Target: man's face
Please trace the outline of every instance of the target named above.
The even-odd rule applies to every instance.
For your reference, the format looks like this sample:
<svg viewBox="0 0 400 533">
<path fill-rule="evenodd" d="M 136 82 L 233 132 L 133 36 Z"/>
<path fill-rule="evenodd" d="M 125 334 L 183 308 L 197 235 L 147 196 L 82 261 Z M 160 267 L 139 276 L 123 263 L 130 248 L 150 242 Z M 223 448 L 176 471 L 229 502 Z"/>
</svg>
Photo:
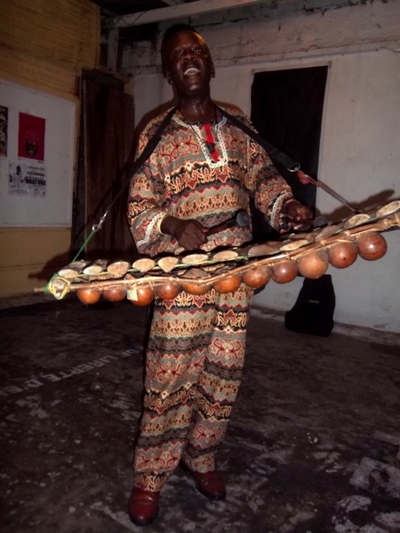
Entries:
<svg viewBox="0 0 400 533">
<path fill-rule="evenodd" d="M 193 32 L 189 31 L 182 31 L 175 35 L 168 44 L 166 63 L 167 71 L 166 76 L 169 82 L 174 85 L 179 96 L 199 95 L 208 93 L 210 80 L 215 75 L 214 68 L 208 48 L 205 42 L 200 36 Z"/>
</svg>

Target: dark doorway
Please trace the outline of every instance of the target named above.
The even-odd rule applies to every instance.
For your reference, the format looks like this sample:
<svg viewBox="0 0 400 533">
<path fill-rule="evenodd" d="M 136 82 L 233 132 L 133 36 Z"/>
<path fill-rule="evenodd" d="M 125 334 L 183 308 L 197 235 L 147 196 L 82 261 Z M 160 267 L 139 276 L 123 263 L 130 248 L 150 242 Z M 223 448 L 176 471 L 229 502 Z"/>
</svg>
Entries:
<svg viewBox="0 0 400 533">
<path fill-rule="evenodd" d="M 301 165 L 301 169 L 317 180 L 320 139 L 323 109 L 328 66 L 315 67 L 256 73 L 253 80 L 251 96 L 251 118 L 254 125 L 260 134 L 273 145 L 290 156 Z M 316 193 L 314 185 L 302 185 L 293 174 L 288 171 L 277 162 L 276 167 L 292 188 L 296 198 L 310 207 L 315 208 Z M 264 222 L 264 218 L 258 213 L 254 211 L 253 217 L 254 233 L 254 239 L 258 241 L 277 237 L 277 233 Z"/>
</svg>

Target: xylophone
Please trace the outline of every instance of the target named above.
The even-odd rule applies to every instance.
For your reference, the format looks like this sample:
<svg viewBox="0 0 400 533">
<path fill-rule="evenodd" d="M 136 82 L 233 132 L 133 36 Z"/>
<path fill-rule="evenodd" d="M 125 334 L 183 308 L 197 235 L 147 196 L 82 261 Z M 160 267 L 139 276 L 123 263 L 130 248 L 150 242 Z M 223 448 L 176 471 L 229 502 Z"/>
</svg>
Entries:
<svg viewBox="0 0 400 533">
<path fill-rule="evenodd" d="M 59 271 L 49 282 L 48 290 L 56 299 L 61 299 L 69 292 L 76 292 L 79 299 L 86 304 L 95 304 L 101 297 L 114 302 L 128 298 L 134 305 L 143 306 L 149 304 L 154 298 L 173 299 L 183 290 L 190 294 L 201 295 L 212 289 L 220 293 L 228 293 L 234 291 L 243 283 L 255 289 L 265 286 L 270 280 L 282 284 L 292 281 L 299 274 L 307 278 L 316 279 L 322 276 L 330 265 L 340 269 L 348 267 L 355 262 L 358 256 L 368 261 L 380 259 L 387 252 L 387 244 L 382 232 L 400 228 L 400 201 L 396 200 L 369 213 L 356 214 L 338 223 L 319 228 L 309 232 L 285 235 L 282 240 L 246 245 L 236 248 L 155 258 L 141 258 L 132 263 L 121 260 L 109 262 L 102 259 L 90 262 L 85 260 L 75 261 Z M 40 288 L 35 291 L 45 290 Z"/>
</svg>

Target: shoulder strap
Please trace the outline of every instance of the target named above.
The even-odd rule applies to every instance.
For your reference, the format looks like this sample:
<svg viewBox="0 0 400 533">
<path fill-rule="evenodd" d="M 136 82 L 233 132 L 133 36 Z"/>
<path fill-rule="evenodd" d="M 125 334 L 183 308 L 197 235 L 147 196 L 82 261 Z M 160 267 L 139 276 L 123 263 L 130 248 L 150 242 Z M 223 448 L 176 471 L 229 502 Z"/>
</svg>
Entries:
<svg viewBox="0 0 400 533">
<path fill-rule="evenodd" d="M 271 159 L 273 159 L 282 165 L 290 171 L 293 172 L 297 171 L 301 166 L 296 162 L 289 156 L 276 148 L 270 143 L 236 117 L 232 115 L 225 110 L 218 106 L 216 106 L 217 110 L 224 116 L 233 124 L 239 128 L 243 131 L 266 150 Z"/>
<path fill-rule="evenodd" d="M 164 131 L 169 123 L 172 117 L 176 110 L 176 107 L 173 107 L 164 118 L 158 127 L 154 134 L 149 140 L 140 156 L 135 160 L 131 168 L 128 173 L 128 177 L 123 187 L 128 184 L 134 175 L 143 164 L 150 156 L 153 152 L 158 144 Z"/>
</svg>

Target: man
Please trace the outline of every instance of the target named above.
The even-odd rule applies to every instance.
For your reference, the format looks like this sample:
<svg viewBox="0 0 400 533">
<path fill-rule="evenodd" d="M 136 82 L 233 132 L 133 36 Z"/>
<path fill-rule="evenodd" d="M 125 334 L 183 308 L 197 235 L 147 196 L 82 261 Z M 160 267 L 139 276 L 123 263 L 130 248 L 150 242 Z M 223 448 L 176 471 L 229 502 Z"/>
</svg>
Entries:
<svg viewBox="0 0 400 533">
<path fill-rule="evenodd" d="M 311 210 L 293 199 L 290 188 L 279 174 L 262 148 L 218 112 L 210 96 L 210 80 L 215 74 L 209 50 L 203 38 L 192 30 L 181 30 L 164 40 L 165 76 L 174 89 L 177 100 L 177 108 L 152 155 L 131 181 L 128 216 L 132 233 L 140 253 L 155 256 L 163 253 L 178 254 L 185 250 L 210 250 L 220 246 L 229 247 L 238 246 L 251 239 L 251 227 L 232 227 L 207 237 L 207 230 L 232 218 L 239 209 L 249 210 L 250 196 L 274 227 L 280 231 L 284 228 L 306 229 L 312 216 Z M 232 408 L 239 386 L 244 359 L 246 327 L 252 290 L 243 285 L 231 294 L 217 294 L 213 289 L 204 296 L 195 296 L 182 292 L 172 302 L 156 298 L 147 353 L 143 412 L 134 456 L 134 485 L 129 503 L 130 517 L 135 524 L 144 525 L 154 520 L 158 512 L 160 491 L 179 463 L 189 471 L 198 490 L 209 499 L 224 499 L 226 492 L 225 485 L 215 466 L 215 454 L 224 437 Z M 163 119 L 164 113 L 149 123 L 140 137 L 139 154 Z M 235 116 L 250 126 L 248 119 L 238 111 Z"/>
</svg>

